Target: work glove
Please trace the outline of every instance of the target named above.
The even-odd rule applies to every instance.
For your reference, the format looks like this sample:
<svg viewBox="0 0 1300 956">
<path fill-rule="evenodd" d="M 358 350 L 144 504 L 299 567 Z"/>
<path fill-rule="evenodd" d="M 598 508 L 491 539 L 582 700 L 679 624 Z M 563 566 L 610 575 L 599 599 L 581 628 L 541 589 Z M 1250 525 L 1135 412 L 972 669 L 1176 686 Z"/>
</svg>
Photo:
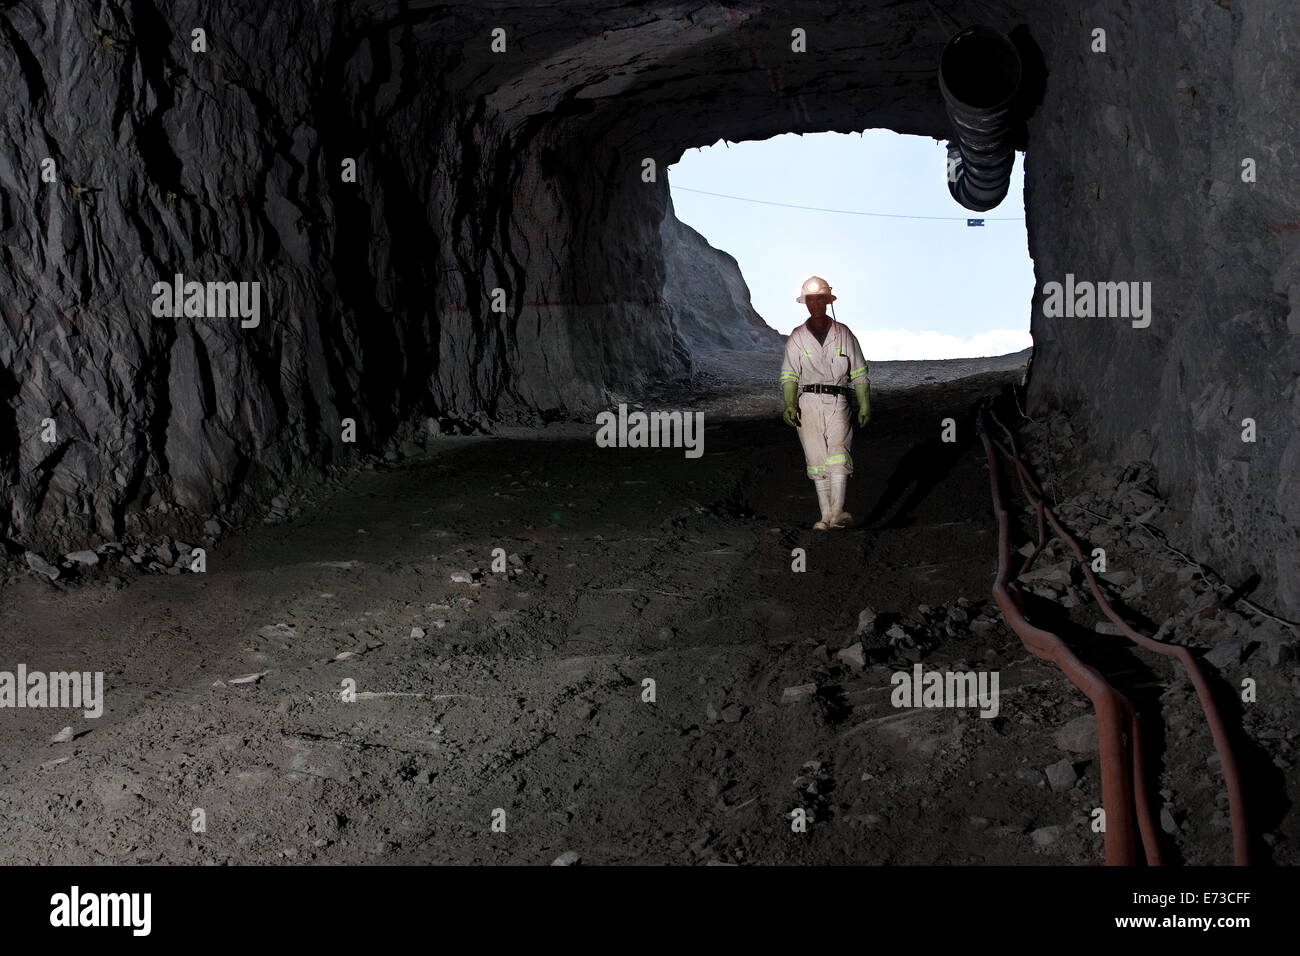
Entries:
<svg viewBox="0 0 1300 956">
<path fill-rule="evenodd" d="M 788 381 L 781 384 L 785 403 L 782 417 L 785 424 L 793 427 L 798 426 L 800 418 L 797 402 L 797 396 L 798 386 L 796 382 Z"/>
<path fill-rule="evenodd" d="M 858 401 L 858 414 L 857 423 L 859 427 L 866 427 L 871 418 L 869 381 L 864 381 L 855 384 L 855 389 Z"/>
</svg>

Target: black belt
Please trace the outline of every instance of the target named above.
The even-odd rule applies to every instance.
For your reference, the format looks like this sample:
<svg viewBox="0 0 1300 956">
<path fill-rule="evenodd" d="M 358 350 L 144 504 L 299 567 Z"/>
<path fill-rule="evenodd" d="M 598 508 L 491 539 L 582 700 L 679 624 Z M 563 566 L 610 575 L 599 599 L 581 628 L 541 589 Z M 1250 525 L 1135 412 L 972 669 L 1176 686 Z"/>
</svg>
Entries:
<svg viewBox="0 0 1300 956">
<path fill-rule="evenodd" d="M 823 394 L 840 394 L 848 397 L 852 397 L 854 393 L 850 388 L 843 386 L 816 384 L 801 386 L 801 391 Z"/>
</svg>

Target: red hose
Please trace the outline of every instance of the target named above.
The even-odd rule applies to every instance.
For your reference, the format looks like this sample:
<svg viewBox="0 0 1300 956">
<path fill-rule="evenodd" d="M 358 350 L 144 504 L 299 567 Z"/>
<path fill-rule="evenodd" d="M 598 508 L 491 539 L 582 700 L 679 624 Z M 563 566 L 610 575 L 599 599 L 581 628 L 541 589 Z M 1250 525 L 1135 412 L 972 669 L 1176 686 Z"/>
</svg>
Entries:
<svg viewBox="0 0 1300 956">
<path fill-rule="evenodd" d="M 1103 613 L 1133 642 L 1160 655 L 1179 659 L 1195 687 L 1201 708 L 1207 719 L 1216 751 L 1219 756 L 1229 800 L 1230 816 L 1233 832 L 1234 860 L 1237 865 L 1248 865 L 1250 861 L 1250 843 L 1240 774 L 1224 722 L 1207 683 L 1190 652 L 1184 647 L 1166 644 L 1141 634 L 1129 626 L 1107 601 L 1079 544 L 1062 526 L 1053 513 L 1044 503 L 1041 490 L 1016 452 L 1014 439 L 1008 430 L 998 422 L 1011 443 L 1011 450 L 999 448 L 1015 465 L 1024 488 L 1039 513 L 1040 525 L 1044 515 L 1055 532 L 1074 553 L 1091 591 Z"/>
<path fill-rule="evenodd" d="M 1103 804 L 1106 816 L 1105 844 L 1107 865 L 1131 865 L 1136 862 L 1133 826 L 1135 815 L 1148 864 L 1157 865 L 1161 862 L 1158 834 L 1148 800 L 1139 722 L 1131 703 L 1096 671 L 1079 660 L 1058 636 L 1035 627 L 1024 617 L 1015 583 L 1010 581 L 1010 519 L 1002 503 L 995 448 L 1014 463 L 1022 486 L 1036 511 L 1038 542 L 1019 572 L 1027 572 L 1045 545 L 1047 524 L 1072 550 L 1103 613 L 1138 645 L 1182 662 L 1193 682 L 1219 754 L 1229 798 L 1234 840 L 1234 861 L 1239 865 L 1249 864 L 1249 842 L 1240 777 L 1224 724 L 1204 679 L 1187 649 L 1161 643 L 1138 633 L 1128 626 L 1107 602 L 1077 541 L 1064 529 L 1044 501 L 1039 487 L 1015 451 L 1014 437 L 998 422 L 1012 443 L 1009 451 L 992 441 L 981 418 L 980 436 L 988 459 L 992 497 L 999 528 L 998 568 L 992 593 L 1007 622 L 1029 652 L 1056 664 L 1093 704 L 1097 717 Z M 1125 757 L 1124 728 L 1128 731 L 1131 764 Z"/>
</svg>

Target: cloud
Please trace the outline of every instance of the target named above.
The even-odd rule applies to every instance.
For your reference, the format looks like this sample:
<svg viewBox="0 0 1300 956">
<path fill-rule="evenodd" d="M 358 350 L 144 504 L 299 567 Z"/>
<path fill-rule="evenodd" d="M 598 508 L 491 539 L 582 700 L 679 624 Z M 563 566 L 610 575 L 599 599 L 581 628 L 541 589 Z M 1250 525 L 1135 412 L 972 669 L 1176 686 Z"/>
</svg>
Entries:
<svg viewBox="0 0 1300 956">
<path fill-rule="evenodd" d="M 856 329 L 850 324 L 850 328 L 858 338 L 868 361 L 939 359 L 1005 355 L 1029 348 L 1034 343 L 1027 329 L 994 329 L 978 333 L 968 338 L 928 330 L 892 329 Z"/>
</svg>

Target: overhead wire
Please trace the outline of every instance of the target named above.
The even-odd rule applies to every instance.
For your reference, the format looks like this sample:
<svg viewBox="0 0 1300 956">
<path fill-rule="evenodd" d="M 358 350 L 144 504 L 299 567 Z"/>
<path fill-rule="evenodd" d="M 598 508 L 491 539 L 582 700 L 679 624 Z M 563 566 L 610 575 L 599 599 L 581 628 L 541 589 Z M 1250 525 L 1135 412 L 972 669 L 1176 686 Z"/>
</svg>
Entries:
<svg viewBox="0 0 1300 956">
<path fill-rule="evenodd" d="M 984 222 L 1001 221 L 1023 221 L 1025 217 L 971 217 L 927 216 L 838 209 L 825 207 L 817 207 L 724 194 L 682 186 L 674 185 L 672 189 L 716 197 L 767 205 L 811 211 L 885 218 L 942 221 L 966 221 L 973 218 L 977 218 Z"/>
</svg>

